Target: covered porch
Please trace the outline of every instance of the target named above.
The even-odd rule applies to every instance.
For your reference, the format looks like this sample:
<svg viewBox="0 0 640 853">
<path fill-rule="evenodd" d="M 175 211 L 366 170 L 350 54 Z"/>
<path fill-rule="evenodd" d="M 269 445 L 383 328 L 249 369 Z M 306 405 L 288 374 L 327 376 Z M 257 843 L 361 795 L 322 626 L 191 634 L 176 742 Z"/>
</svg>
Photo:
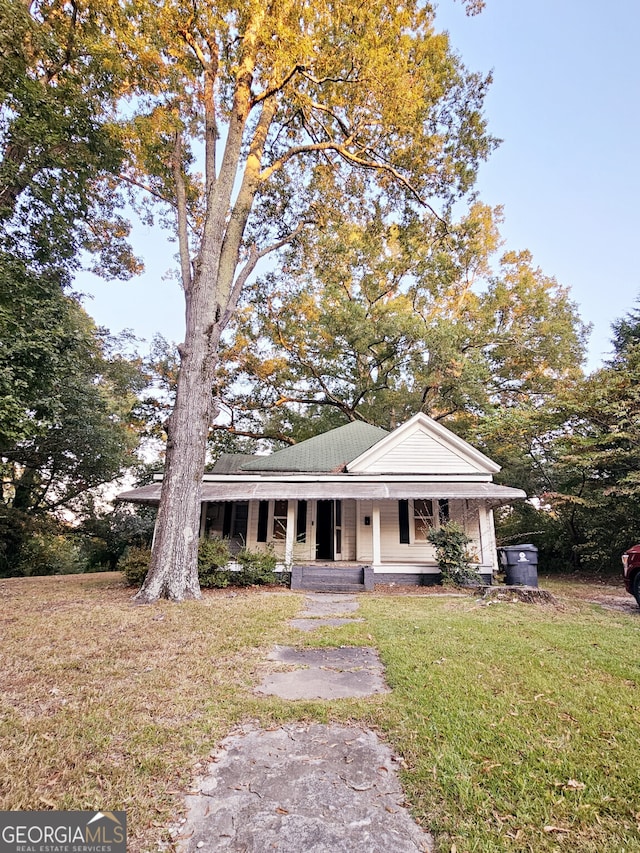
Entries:
<svg viewBox="0 0 640 853">
<path fill-rule="evenodd" d="M 484 581 L 489 583 L 497 564 L 492 508 L 511 499 L 506 488 L 487 483 L 374 482 L 345 482 L 253 482 L 248 491 L 246 483 L 203 483 L 201 536 L 227 539 L 236 549 L 245 546 L 251 550 L 270 549 L 276 554 L 283 570 L 291 571 L 295 567 L 317 568 L 329 580 L 333 572 L 336 584 L 346 579 L 346 569 L 370 569 L 376 583 L 437 583 L 440 576 L 434 548 L 427 539 L 428 529 L 449 520 L 459 522 L 471 540 L 469 548 L 473 561 Z"/>
</svg>

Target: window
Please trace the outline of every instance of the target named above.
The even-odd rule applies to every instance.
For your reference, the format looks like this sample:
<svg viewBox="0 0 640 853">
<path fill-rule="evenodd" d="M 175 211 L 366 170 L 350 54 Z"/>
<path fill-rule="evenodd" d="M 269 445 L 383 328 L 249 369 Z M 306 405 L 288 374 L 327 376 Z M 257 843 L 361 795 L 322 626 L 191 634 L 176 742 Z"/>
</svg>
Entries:
<svg viewBox="0 0 640 853">
<path fill-rule="evenodd" d="M 414 530 L 414 536 L 416 541 L 426 541 L 429 531 L 434 525 L 434 518 L 433 501 L 425 499 L 414 499 L 413 504 Z"/>
<path fill-rule="evenodd" d="M 246 543 L 248 514 L 248 502 L 245 501 L 237 502 L 228 501 L 224 503 L 224 512 L 222 532 L 223 538 L 225 538 Z"/>
<path fill-rule="evenodd" d="M 449 521 L 450 517 L 449 504 L 449 499 L 438 499 L 438 511 L 439 523 L 442 525 Z"/>
<path fill-rule="evenodd" d="M 282 540 L 286 539 L 287 524 L 288 502 L 287 500 L 276 500 L 274 503 L 273 526 L 273 540 Z"/>
</svg>

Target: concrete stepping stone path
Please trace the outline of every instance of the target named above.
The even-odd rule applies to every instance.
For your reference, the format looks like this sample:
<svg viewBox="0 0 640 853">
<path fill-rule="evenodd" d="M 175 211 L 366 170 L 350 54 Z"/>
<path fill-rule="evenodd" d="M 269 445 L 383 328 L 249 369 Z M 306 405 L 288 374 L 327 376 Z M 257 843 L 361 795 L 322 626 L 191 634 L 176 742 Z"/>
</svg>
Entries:
<svg viewBox="0 0 640 853">
<path fill-rule="evenodd" d="M 174 835 L 175 849 L 180 853 L 231 851 L 246 853 L 416 853 L 433 853 L 433 837 L 416 825 L 404 805 L 404 796 L 396 774 L 396 760 L 387 746 L 372 732 L 346 726 L 313 724 L 292 724 L 268 731 L 249 727 L 227 738 L 213 759 L 210 774 L 201 781 L 199 793 L 188 798 L 189 817 Z"/>
<path fill-rule="evenodd" d="M 312 699 L 328 700 L 371 695 L 389 692 L 384 680 L 384 669 L 375 649 L 363 647 L 352 647 L 312 649 L 298 649 L 277 646 L 268 656 L 268 660 L 289 666 L 288 671 L 268 673 L 255 691 L 260 694 L 273 695 L 289 700 Z"/>
<path fill-rule="evenodd" d="M 290 624 L 302 631 L 310 631 L 325 627 L 339 627 L 354 621 L 362 622 L 362 619 L 345 615 L 355 613 L 359 607 L 359 603 L 353 596 L 343 595 L 320 594 L 308 594 L 305 598 L 305 609 L 298 618 L 291 620 Z"/>
<path fill-rule="evenodd" d="M 212 759 L 208 775 L 199 781 L 197 792 L 187 798 L 187 818 L 172 834 L 176 853 L 227 851 L 252 853 L 434 853 L 434 838 L 415 823 L 404 805 L 404 797 L 396 771 L 397 759 L 374 732 L 357 727 L 298 723 L 267 731 L 249 725 L 226 739 Z M 375 648 L 359 647 L 300 649 L 277 645 L 267 657 L 272 666 L 255 692 L 291 700 L 334 700 L 389 692 L 384 680 L 384 669 Z M 306 610 L 290 624 L 304 631 L 350 623 L 360 604 L 352 595 L 308 594 L 305 598 Z"/>
</svg>

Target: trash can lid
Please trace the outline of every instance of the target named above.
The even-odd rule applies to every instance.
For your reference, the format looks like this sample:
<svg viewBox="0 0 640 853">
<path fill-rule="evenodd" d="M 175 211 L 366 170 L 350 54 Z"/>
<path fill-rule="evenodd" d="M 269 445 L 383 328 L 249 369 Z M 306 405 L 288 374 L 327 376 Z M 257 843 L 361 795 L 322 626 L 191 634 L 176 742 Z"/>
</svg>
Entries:
<svg viewBox="0 0 640 853">
<path fill-rule="evenodd" d="M 516 551 L 521 551 L 525 550 L 534 551 L 538 551 L 537 547 L 531 544 L 515 544 L 517 545 L 503 546 L 498 550 L 503 550 L 507 551 L 511 550 Z"/>
</svg>

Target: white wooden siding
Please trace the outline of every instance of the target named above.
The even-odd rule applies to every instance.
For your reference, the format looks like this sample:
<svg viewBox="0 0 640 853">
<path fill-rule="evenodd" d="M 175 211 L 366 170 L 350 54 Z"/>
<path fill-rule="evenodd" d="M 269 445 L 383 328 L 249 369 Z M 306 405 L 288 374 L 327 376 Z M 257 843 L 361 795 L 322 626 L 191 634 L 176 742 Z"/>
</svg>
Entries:
<svg viewBox="0 0 640 853">
<path fill-rule="evenodd" d="M 372 501 L 359 501 L 358 506 L 357 519 L 358 523 L 357 534 L 357 542 L 356 561 L 363 563 L 371 563 L 373 558 L 372 530 L 373 530 L 371 522 L 373 508 Z M 365 518 L 369 518 L 370 522 L 368 526 L 365 523 Z"/>
<path fill-rule="evenodd" d="M 344 561 L 356 561 L 356 521 L 357 517 L 355 500 L 342 500 L 342 548 L 341 559 Z"/>
<path fill-rule="evenodd" d="M 449 447 L 423 432 L 415 432 L 407 437 L 395 446 L 389 448 L 388 452 L 373 460 L 366 467 L 366 471 L 376 473 L 455 474 L 477 474 L 480 470 L 468 460 L 456 453 Z"/>
</svg>

